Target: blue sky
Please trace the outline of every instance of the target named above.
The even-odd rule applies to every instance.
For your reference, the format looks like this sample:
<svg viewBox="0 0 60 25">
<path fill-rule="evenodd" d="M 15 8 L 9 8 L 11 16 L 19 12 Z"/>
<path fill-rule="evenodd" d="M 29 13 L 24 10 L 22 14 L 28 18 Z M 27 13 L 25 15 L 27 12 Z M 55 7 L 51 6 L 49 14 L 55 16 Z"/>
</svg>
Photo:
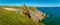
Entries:
<svg viewBox="0 0 60 25">
<path fill-rule="evenodd" d="M 3 6 L 23 6 L 21 5 L 26 4 L 27 6 L 31 6 L 42 7 L 60 7 L 60 0 L 0 0 L 0 5 Z"/>
</svg>

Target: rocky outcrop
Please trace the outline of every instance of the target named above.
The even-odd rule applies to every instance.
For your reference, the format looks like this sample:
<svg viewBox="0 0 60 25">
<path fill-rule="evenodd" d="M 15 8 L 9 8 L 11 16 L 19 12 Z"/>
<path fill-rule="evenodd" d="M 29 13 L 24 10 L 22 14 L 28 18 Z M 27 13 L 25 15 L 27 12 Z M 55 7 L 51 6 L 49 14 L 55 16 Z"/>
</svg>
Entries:
<svg viewBox="0 0 60 25">
<path fill-rule="evenodd" d="M 26 7 L 26 5 L 23 6 L 23 7 L 19 9 L 20 14 L 25 14 L 28 18 L 32 19 L 37 22 L 39 22 L 43 20 L 46 15 L 42 12 L 37 10 L 35 7 L 30 8 Z"/>
</svg>

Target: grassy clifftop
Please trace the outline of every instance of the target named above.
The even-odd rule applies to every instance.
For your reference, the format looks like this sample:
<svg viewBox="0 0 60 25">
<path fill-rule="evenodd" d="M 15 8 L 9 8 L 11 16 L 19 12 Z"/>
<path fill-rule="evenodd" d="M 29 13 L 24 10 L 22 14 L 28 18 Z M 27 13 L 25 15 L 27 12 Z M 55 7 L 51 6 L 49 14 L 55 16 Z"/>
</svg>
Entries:
<svg viewBox="0 0 60 25">
<path fill-rule="evenodd" d="M 5 9 L 0 9 L 0 25 L 37 25 L 39 24 L 30 19 L 26 18 L 26 16 L 23 16 L 16 12 L 4 10 Z"/>
</svg>

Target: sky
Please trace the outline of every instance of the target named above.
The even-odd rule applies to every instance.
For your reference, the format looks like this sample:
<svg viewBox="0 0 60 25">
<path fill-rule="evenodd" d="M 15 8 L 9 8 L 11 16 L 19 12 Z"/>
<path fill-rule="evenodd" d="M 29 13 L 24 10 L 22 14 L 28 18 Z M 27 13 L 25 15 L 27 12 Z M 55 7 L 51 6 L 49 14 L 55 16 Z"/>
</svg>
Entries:
<svg viewBox="0 0 60 25">
<path fill-rule="evenodd" d="M 30 6 L 41 7 L 60 7 L 60 0 L 0 0 L 0 6 L 22 6 L 24 4 L 28 5 L 26 6 Z"/>
</svg>

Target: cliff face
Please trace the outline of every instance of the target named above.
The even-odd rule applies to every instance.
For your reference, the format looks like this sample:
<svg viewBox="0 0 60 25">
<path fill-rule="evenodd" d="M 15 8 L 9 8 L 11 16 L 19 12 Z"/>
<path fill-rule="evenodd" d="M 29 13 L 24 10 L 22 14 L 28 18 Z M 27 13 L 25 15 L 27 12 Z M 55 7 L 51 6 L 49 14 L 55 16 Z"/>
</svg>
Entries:
<svg viewBox="0 0 60 25">
<path fill-rule="evenodd" d="M 25 15 L 29 18 L 35 20 L 33 21 L 39 22 L 43 20 L 46 15 L 42 12 L 37 10 L 35 7 L 30 7 L 32 8 L 27 7 L 24 5 L 23 7 L 19 9 L 20 14 L 24 14 Z"/>
</svg>

